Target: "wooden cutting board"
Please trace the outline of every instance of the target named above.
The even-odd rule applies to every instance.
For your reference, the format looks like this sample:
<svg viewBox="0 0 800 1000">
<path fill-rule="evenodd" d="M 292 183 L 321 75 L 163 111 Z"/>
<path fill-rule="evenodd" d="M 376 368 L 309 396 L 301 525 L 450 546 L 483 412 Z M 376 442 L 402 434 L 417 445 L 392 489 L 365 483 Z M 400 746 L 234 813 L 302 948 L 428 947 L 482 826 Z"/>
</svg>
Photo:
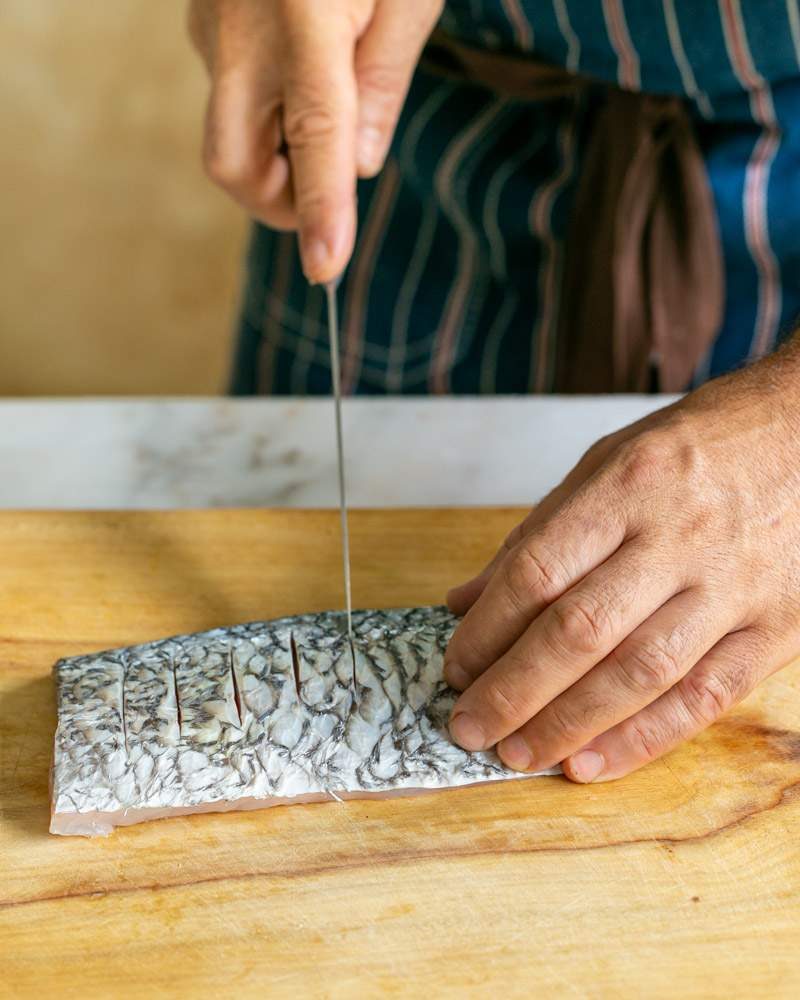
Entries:
<svg viewBox="0 0 800 1000">
<path fill-rule="evenodd" d="M 336 512 L 216 511 L 156 513 L 0 513 L 0 995 L 16 997 L 358 997 L 378 995 L 794 996 L 800 991 L 800 798 L 800 672 L 795 666 L 770 679 L 744 706 L 690 745 L 621 782 L 584 788 L 550 777 L 401 799 L 297 806 L 236 815 L 186 817 L 120 830 L 107 839 L 65 839 L 48 835 L 48 772 L 55 719 L 51 663 L 60 656 L 246 620 L 337 606 L 341 596 Z M 440 601 L 447 586 L 475 571 L 520 514 L 510 510 L 357 512 L 351 517 L 356 604 L 377 607 Z"/>
</svg>

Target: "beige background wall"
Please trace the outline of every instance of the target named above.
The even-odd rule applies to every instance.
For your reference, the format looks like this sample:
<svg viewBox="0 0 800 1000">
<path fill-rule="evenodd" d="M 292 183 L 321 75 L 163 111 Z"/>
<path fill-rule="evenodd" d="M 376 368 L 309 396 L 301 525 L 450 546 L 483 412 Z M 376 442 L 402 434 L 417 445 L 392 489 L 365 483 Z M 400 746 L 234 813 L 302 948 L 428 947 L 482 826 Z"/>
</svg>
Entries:
<svg viewBox="0 0 800 1000">
<path fill-rule="evenodd" d="M 205 90 L 204 72 L 185 38 L 185 0 L 1 0 L 0 30 L 3 64 L 0 74 L 0 394 L 213 393 L 225 387 L 245 223 L 240 213 L 203 176 L 198 155 Z"/>
</svg>

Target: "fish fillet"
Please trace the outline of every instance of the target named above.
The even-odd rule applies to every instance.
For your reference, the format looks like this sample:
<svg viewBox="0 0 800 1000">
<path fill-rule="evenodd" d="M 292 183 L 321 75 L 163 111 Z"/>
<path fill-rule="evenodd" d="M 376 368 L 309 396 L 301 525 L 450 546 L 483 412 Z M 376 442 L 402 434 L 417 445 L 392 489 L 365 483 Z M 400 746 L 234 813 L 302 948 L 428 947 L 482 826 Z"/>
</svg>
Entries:
<svg viewBox="0 0 800 1000">
<path fill-rule="evenodd" d="M 454 745 L 446 726 L 456 695 L 442 678 L 443 653 L 457 620 L 443 607 L 354 612 L 352 651 L 339 613 L 329 612 L 235 626 L 57 662 L 58 712 L 52 779 L 51 833 L 70 835 L 108 834 L 117 826 L 188 813 L 263 808 L 272 805 L 401 793 L 528 777 L 505 768 L 493 752 L 469 753 Z"/>
</svg>

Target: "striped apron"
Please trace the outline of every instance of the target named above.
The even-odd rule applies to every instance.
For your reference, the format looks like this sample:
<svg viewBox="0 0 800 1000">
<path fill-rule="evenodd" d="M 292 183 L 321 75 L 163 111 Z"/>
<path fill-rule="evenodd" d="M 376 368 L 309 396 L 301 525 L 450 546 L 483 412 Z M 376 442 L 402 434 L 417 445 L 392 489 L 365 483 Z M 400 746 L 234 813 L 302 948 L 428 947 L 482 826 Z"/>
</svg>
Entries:
<svg viewBox="0 0 800 1000">
<path fill-rule="evenodd" d="M 343 317 L 343 388 L 349 393 L 539 393 L 555 391 L 565 238 L 594 114 L 591 102 L 568 96 L 537 102 L 515 99 L 465 81 L 444 78 L 422 67 L 416 72 L 385 169 L 377 179 L 359 184 L 359 233 L 355 253 L 338 293 Z M 631 91 L 682 97 L 691 116 L 715 203 L 723 255 L 725 294 L 721 328 L 686 388 L 764 355 L 795 329 L 800 313 L 800 10 L 797 0 L 449 0 L 439 29 L 471 47 L 535 58 Z M 310 394 L 330 392 L 330 364 L 322 289 L 309 287 L 302 274 L 294 236 L 252 227 L 232 384 L 234 394 Z"/>
</svg>

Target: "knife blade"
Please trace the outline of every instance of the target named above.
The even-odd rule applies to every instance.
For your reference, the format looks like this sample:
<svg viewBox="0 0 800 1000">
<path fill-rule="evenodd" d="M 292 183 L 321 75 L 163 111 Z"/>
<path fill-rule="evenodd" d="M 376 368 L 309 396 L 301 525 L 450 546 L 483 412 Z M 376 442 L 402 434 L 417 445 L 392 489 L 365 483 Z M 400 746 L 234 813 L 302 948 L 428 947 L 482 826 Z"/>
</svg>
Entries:
<svg viewBox="0 0 800 1000">
<path fill-rule="evenodd" d="M 345 459 L 341 413 L 341 380 L 337 292 L 338 280 L 326 283 L 328 321 L 335 418 L 338 476 L 344 591 L 347 620 L 347 634 L 353 656 L 353 690 L 356 691 L 355 661 L 353 646 L 351 578 L 349 534 L 345 473 Z"/>
</svg>

